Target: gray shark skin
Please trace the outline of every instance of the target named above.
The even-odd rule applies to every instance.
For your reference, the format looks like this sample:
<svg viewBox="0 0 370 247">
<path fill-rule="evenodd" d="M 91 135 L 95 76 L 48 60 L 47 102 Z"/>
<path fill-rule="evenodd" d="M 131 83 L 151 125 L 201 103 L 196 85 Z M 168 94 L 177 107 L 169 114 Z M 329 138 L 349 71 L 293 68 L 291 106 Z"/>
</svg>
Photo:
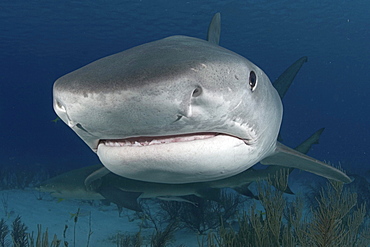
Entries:
<svg viewBox="0 0 370 247">
<path fill-rule="evenodd" d="M 307 61 L 307 57 L 302 57 L 296 61 L 283 72 L 273 84 L 275 87 L 281 98 L 283 98 L 291 85 L 295 77 L 303 65 Z M 216 182 L 221 189 L 223 180 L 225 188 L 226 187 L 234 185 L 233 189 L 242 194 L 246 196 L 253 197 L 253 193 L 249 191 L 248 187 L 251 182 L 245 181 L 245 175 L 244 173 L 236 175 L 230 179 L 220 180 Z M 87 176 L 84 182 L 86 187 L 90 190 L 94 190 L 93 186 L 97 187 L 96 186 L 96 181 L 102 177 L 110 173 L 109 169 L 104 168 L 100 168 Z M 303 154 L 307 154 L 309 150 L 313 144 L 318 144 L 318 140 L 324 129 L 322 128 L 301 144 L 295 149 Z M 278 166 L 271 166 L 262 171 L 258 171 L 253 175 L 257 179 L 266 179 L 268 175 L 275 173 L 282 168 Z M 210 26 L 215 25 L 219 25 L 220 17 L 216 14 L 212 21 Z M 216 29 L 210 27 L 208 34 L 208 41 L 215 34 L 210 34 L 211 30 Z M 240 186 L 235 186 L 235 180 L 240 179 Z M 211 199 L 217 200 L 217 192 L 215 192 Z M 254 172 L 251 170 L 247 172 L 249 177 Z M 286 193 L 292 193 L 288 186 Z M 293 170 L 293 168 L 290 168 L 288 173 L 290 174 Z M 207 196 L 210 196 L 209 189 L 207 189 Z M 212 39 L 219 41 L 219 37 L 218 37 Z M 234 183 L 229 184 L 231 180 L 234 180 Z M 219 36 L 219 31 L 216 36 Z"/>
<path fill-rule="evenodd" d="M 117 175 L 133 179 L 151 182 L 176 184 L 202 182 L 224 179 L 242 172 L 259 162 L 268 165 L 277 165 L 302 169 L 324 177 L 348 183 L 352 180 L 342 172 L 326 164 L 287 147 L 277 141 L 283 110 L 281 100 L 279 95 L 264 72 L 250 61 L 239 55 L 218 45 L 219 39 L 209 34 L 211 42 L 185 36 L 174 36 L 135 47 L 125 51 L 100 59 L 62 77 L 55 82 L 53 90 L 54 109 L 60 118 L 97 154 L 104 166 Z M 211 33 L 218 29 L 210 26 Z"/>
<path fill-rule="evenodd" d="M 253 196 L 247 187 L 253 182 L 268 178 L 274 176 L 279 170 L 287 168 L 276 166 L 269 166 L 265 169 L 258 170 L 252 169 L 247 170 L 235 176 L 215 181 L 184 184 L 168 184 L 154 183 L 128 179 L 117 175 L 110 172 L 92 181 L 88 187 L 83 183 L 88 175 L 105 168 L 100 165 L 95 165 L 70 171 L 57 176 L 46 181 L 39 185 L 37 189 L 43 192 L 48 192 L 53 196 L 59 198 L 98 200 L 104 198 L 115 203 L 120 207 L 124 207 L 132 210 L 139 211 L 141 210 L 140 206 L 137 201 L 138 198 L 163 198 L 170 197 L 169 200 L 177 200 L 172 198 L 190 195 L 194 195 L 215 201 L 219 201 L 219 189 L 226 188 L 231 188 L 246 196 Z M 317 144 L 322 133 L 323 129 L 320 129 L 299 145 L 296 149 L 301 152 L 307 153 L 313 144 Z M 286 193 L 291 193 L 289 189 Z"/>
</svg>

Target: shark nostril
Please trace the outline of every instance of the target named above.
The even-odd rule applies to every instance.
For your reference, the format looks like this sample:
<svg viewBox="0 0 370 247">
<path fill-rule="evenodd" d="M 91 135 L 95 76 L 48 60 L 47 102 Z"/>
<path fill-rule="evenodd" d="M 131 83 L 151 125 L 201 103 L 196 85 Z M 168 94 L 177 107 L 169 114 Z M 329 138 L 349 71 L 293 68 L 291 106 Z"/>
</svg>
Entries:
<svg viewBox="0 0 370 247">
<path fill-rule="evenodd" d="M 55 104 L 57 109 L 63 112 L 66 112 L 66 110 L 64 106 L 58 101 L 57 100 Z"/>
<path fill-rule="evenodd" d="M 195 88 L 192 94 L 192 97 L 196 97 L 200 96 L 202 92 L 202 88 L 200 87 L 196 87 L 198 88 Z"/>
</svg>

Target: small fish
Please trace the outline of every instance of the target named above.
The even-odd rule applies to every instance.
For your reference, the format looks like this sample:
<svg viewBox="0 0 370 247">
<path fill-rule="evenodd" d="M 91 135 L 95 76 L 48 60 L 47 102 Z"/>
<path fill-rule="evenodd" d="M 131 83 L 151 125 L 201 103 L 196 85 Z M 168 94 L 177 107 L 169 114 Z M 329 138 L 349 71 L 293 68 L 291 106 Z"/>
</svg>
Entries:
<svg viewBox="0 0 370 247">
<path fill-rule="evenodd" d="M 57 119 L 56 117 L 53 121 L 52 119 L 51 122 L 57 123 L 60 119 L 58 116 Z"/>
<path fill-rule="evenodd" d="M 57 203 L 59 203 L 65 200 L 65 198 L 58 198 L 57 201 Z"/>
<path fill-rule="evenodd" d="M 75 218 L 89 216 L 91 213 L 91 211 L 78 209 L 79 210 L 75 213 L 69 213 L 70 215 L 70 219 Z"/>
</svg>

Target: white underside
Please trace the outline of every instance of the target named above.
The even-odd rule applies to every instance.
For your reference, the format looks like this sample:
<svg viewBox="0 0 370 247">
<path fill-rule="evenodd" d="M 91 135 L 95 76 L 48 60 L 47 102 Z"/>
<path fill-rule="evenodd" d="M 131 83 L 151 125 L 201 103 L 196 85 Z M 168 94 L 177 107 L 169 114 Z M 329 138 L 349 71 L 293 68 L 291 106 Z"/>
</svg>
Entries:
<svg viewBox="0 0 370 247">
<path fill-rule="evenodd" d="M 246 144 L 241 139 L 226 135 L 219 135 L 215 137 L 199 140 L 169 143 L 156 145 L 140 146 L 112 146 L 103 144 L 99 144 L 97 154 L 104 165 L 111 171 L 121 176 L 133 179 L 151 182 L 168 183 L 184 183 L 210 181 L 225 178 L 239 173 L 249 168 L 259 161 L 259 155 L 252 146 Z"/>
</svg>

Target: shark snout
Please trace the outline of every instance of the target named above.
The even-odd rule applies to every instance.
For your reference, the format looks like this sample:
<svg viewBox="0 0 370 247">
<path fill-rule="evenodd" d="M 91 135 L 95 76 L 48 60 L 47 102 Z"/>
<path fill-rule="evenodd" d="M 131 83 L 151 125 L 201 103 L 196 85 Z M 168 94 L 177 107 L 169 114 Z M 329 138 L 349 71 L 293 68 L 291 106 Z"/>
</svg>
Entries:
<svg viewBox="0 0 370 247">
<path fill-rule="evenodd" d="M 66 104 L 59 100 L 55 98 L 54 97 L 54 101 L 53 106 L 55 111 L 60 119 L 64 121 L 69 127 L 73 129 L 73 128 L 77 127 L 81 128 L 82 126 L 80 123 L 73 120 L 72 119 L 69 115 L 68 107 L 66 106 L 69 104 Z"/>
<path fill-rule="evenodd" d="M 66 107 L 58 100 L 54 98 L 53 106 L 54 110 L 60 119 L 64 121 L 66 123 L 68 123 L 69 119 L 67 114 Z"/>
<path fill-rule="evenodd" d="M 69 127 L 73 129 L 77 128 L 83 131 L 87 132 L 86 128 L 85 130 L 81 123 L 73 121 L 69 116 L 68 113 L 67 108 L 64 104 L 59 101 L 55 99 L 54 100 L 54 109 L 57 114 Z"/>
</svg>

